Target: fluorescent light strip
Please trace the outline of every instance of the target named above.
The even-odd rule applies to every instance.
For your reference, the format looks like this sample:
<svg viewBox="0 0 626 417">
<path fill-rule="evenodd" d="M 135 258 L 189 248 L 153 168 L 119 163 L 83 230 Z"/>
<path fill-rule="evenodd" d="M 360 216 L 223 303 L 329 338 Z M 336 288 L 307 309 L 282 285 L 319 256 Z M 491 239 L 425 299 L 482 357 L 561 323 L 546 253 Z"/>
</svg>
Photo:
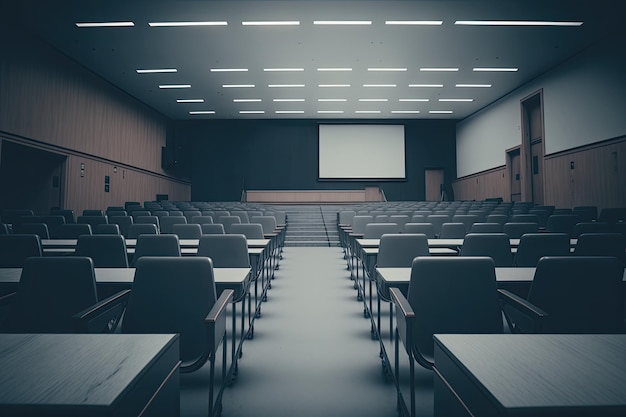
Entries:
<svg viewBox="0 0 626 417">
<path fill-rule="evenodd" d="M 471 98 L 441 98 L 437 100 L 440 102 L 472 102 L 475 100 Z"/>
<path fill-rule="evenodd" d="M 317 68 L 317 71 L 334 72 L 347 72 L 352 71 L 352 68 L 344 68 L 338 67 L 336 68 L 330 67 L 326 68 Z"/>
<path fill-rule="evenodd" d="M 465 21 L 455 21 L 455 25 L 466 25 L 489 26 L 556 26 L 577 27 L 582 25 L 584 23 L 581 21 L 527 21 L 505 20 L 501 21 L 481 20 L 469 20 Z"/>
<path fill-rule="evenodd" d="M 213 111 L 190 111 L 189 114 L 192 115 L 212 114 L 214 114 L 217 112 Z"/>
<path fill-rule="evenodd" d="M 268 87 L 271 88 L 301 88 L 305 87 L 305 84 L 269 84 Z"/>
<path fill-rule="evenodd" d="M 233 102 L 238 103 L 253 103 L 262 102 L 262 99 L 233 99 Z"/>
<path fill-rule="evenodd" d="M 428 112 L 431 114 L 451 114 L 454 112 L 450 110 L 432 110 Z"/>
<path fill-rule="evenodd" d="M 129 21 L 120 21 L 118 22 L 76 22 L 76 26 L 80 28 L 86 28 L 107 27 L 133 27 L 135 22 Z"/>
<path fill-rule="evenodd" d="M 425 72 L 454 72 L 459 71 L 459 68 L 452 68 L 454 67 L 446 68 L 445 67 L 439 68 L 431 68 L 425 67 L 427 68 L 420 68 L 420 71 Z"/>
<path fill-rule="evenodd" d="M 209 26 L 225 26 L 229 23 L 225 21 L 169 21 L 171 22 L 166 21 L 164 22 L 150 22 L 148 23 L 150 27 L 186 27 Z"/>
<path fill-rule="evenodd" d="M 204 99 L 177 99 L 176 102 L 179 103 L 203 103 L 204 101 Z"/>
<path fill-rule="evenodd" d="M 402 99 L 402 98 L 398 100 L 401 102 L 428 102 L 429 100 L 430 99 L 420 98 L 410 98 Z"/>
<path fill-rule="evenodd" d="M 392 110 L 391 113 L 394 114 L 418 114 L 421 112 L 417 110 Z"/>
<path fill-rule="evenodd" d="M 156 73 L 176 73 L 177 71 L 177 69 L 138 69 L 135 71 L 139 74 Z"/>
<path fill-rule="evenodd" d="M 344 98 L 321 98 L 317 100 L 319 101 L 317 102 L 345 102 L 348 100 Z"/>
<path fill-rule="evenodd" d="M 162 89 L 174 89 L 187 88 L 191 88 L 191 85 L 189 84 L 172 84 L 170 85 L 159 85 L 159 88 Z"/>
<path fill-rule="evenodd" d="M 379 114 L 382 112 L 379 110 L 356 110 L 355 113 L 360 114 Z"/>
<path fill-rule="evenodd" d="M 455 87 L 462 88 L 489 88 L 493 86 L 490 84 L 456 84 Z"/>
<path fill-rule="evenodd" d="M 345 112 L 342 110 L 318 110 L 317 113 L 320 114 L 342 114 Z"/>
<path fill-rule="evenodd" d="M 472 69 L 475 72 L 514 72 L 518 71 L 518 68 L 497 67 L 477 67 Z"/>
<path fill-rule="evenodd" d="M 300 25 L 300 21 L 242 21 L 242 25 L 245 26 L 295 26 Z"/>
<path fill-rule="evenodd" d="M 211 67 L 210 72 L 246 72 L 249 70 L 245 68 L 212 68 Z"/>
<path fill-rule="evenodd" d="M 306 100 L 302 98 L 280 98 L 278 99 L 273 99 L 274 102 L 303 102 Z"/>
<path fill-rule="evenodd" d="M 359 99 L 360 102 L 386 102 L 389 100 L 385 98 L 365 98 L 363 99 Z"/>
<path fill-rule="evenodd" d="M 278 110 L 274 112 L 277 114 L 302 114 L 306 113 L 302 110 Z"/>
<path fill-rule="evenodd" d="M 266 68 L 262 70 L 266 72 L 300 72 L 304 71 L 304 68 Z"/>
<path fill-rule="evenodd" d="M 439 88 L 443 87 L 443 84 L 409 84 L 409 87 L 416 88 Z"/>
<path fill-rule="evenodd" d="M 371 25 L 373 21 L 347 21 L 327 20 L 320 20 L 312 22 L 315 25 Z"/>
<path fill-rule="evenodd" d="M 370 71 L 379 72 L 398 72 L 407 71 L 407 68 L 369 68 L 366 70 Z"/>
<path fill-rule="evenodd" d="M 242 110 L 238 112 L 241 114 L 263 114 L 266 112 L 262 110 Z"/>
<path fill-rule="evenodd" d="M 323 88 L 344 88 L 350 87 L 350 84 L 319 84 L 318 87 Z"/>
<path fill-rule="evenodd" d="M 363 87 L 370 88 L 393 88 L 397 86 L 396 84 L 363 84 Z"/>
<path fill-rule="evenodd" d="M 256 86 L 253 84 L 225 84 L 221 86 L 224 88 L 253 88 Z"/>
<path fill-rule="evenodd" d="M 392 21 L 390 20 L 385 22 L 386 25 L 442 25 L 444 21 Z"/>
</svg>

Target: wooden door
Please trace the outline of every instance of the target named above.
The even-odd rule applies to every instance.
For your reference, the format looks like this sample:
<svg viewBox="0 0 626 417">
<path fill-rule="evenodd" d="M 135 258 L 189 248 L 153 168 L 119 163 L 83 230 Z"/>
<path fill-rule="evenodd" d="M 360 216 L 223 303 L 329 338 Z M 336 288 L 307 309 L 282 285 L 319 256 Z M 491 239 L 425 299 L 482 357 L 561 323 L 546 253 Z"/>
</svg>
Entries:
<svg viewBox="0 0 626 417">
<path fill-rule="evenodd" d="M 445 169 L 425 169 L 425 201 L 442 201 L 446 195 L 443 195 L 445 175 Z"/>
<path fill-rule="evenodd" d="M 531 160 L 532 178 L 533 202 L 537 205 L 544 205 L 543 180 L 543 144 L 541 139 L 532 142 L 531 147 L 531 154 L 532 162 Z"/>
<path fill-rule="evenodd" d="M 542 89 L 521 100 L 522 139 L 521 168 L 521 195 L 522 201 L 531 201 L 539 205 L 544 204 L 543 168 L 544 152 L 544 139 L 543 104 L 543 94 Z"/>
<path fill-rule="evenodd" d="M 507 152 L 507 157 L 509 172 L 510 196 L 510 201 L 514 202 L 517 201 L 521 201 L 522 190 L 521 179 L 521 163 L 520 148 L 518 148 L 511 150 Z"/>
</svg>

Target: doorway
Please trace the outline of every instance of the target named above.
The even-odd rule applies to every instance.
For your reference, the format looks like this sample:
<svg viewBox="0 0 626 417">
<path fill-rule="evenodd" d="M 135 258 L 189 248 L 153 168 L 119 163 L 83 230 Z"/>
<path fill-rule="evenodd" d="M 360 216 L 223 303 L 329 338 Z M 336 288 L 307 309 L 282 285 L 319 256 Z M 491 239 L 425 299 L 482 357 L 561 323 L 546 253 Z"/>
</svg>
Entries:
<svg viewBox="0 0 626 417">
<path fill-rule="evenodd" d="M 63 200 L 64 169 L 66 156 L 16 143 L 4 139 L 1 144 L 0 165 L 0 194 L 1 208 L 24 209 L 32 209 L 36 215 L 46 215 L 50 213 L 50 209 L 55 207 L 62 208 Z"/>
<path fill-rule="evenodd" d="M 445 169 L 425 169 L 425 201 L 442 201 L 446 200 L 444 184 L 445 178 Z"/>
<path fill-rule="evenodd" d="M 506 151 L 507 156 L 506 160 L 507 166 L 507 170 L 509 179 L 510 201 L 513 202 L 521 201 L 521 163 L 520 146 L 513 148 Z"/>
<path fill-rule="evenodd" d="M 522 161 L 521 167 L 522 171 L 521 193 L 522 201 L 531 201 L 537 205 L 544 205 L 544 181 L 543 166 L 545 150 L 544 141 L 543 94 L 542 89 L 521 100 L 522 122 L 522 151 L 521 155 Z"/>
</svg>

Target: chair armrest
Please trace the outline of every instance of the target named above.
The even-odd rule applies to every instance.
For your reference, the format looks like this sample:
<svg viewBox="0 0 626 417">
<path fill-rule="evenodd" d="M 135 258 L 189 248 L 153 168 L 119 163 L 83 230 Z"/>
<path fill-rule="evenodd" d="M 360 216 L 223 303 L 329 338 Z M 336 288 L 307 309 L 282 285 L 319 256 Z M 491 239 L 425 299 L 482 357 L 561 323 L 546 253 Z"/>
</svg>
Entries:
<svg viewBox="0 0 626 417">
<path fill-rule="evenodd" d="M 110 333 L 114 332 L 121 317 L 127 305 L 131 290 L 127 289 L 119 292 L 101 301 L 74 315 L 73 318 L 76 324 L 77 332 L 84 333 Z"/>
<path fill-rule="evenodd" d="M 227 289 L 222 292 L 205 319 L 207 339 L 209 346 L 209 350 L 214 353 L 219 346 L 221 342 L 225 340 L 226 328 L 226 310 L 228 305 L 232 302 L 234 295 L 234 290 L 230 289 Z"/>
<path fill-rule="evenodd" d="M 389 289 L 392 302 L 396 305 L 398 310 L 403 317 L 409 319 L 415 317 L 415 314 L 411 306 L 406 298 L 399 288 L 393 287 Z"/>
<path fill-rule="evenodd" d="M 230 289 L 227 289 L 222 292 L 205 319 L 205 323 L 216 323 L 221 317 L 225 312 L 227 305 L 232 301 L 234 294 L 234 290 Z"/>
<path fill-rule="evenodd" d="M 411 331 L 413 324 L 412 322 L 415 318 L 415 313 L 404 294 L 397 287 L 390 287 L 389 291 L 392 302 L 396 305 L 396 319 L 398 336 L 399 336 L 408 352 L 409 348 L 412 344 L 411 337 L 412 339 Z"/>
<path fill-rule="evenodd" d="M 541 333 L 543 322 L 550 315 L 540 308 L 529 302 L 525 299 L 509 291 L 502 289 L 498 289 L 499 297 L 502 304 L 502 310 L 508 322 L 512 332 L 521 333 Z"/>
</svg>

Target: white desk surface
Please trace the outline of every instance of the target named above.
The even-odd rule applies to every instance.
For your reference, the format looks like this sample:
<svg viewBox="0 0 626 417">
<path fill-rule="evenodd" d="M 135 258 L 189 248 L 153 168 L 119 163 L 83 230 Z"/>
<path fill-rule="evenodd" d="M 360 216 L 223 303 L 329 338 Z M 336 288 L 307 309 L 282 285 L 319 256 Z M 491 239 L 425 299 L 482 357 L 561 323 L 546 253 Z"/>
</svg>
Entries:
<svg viewBox="0 0 626 417">
<path fill-rule="evenodd" d="M 135 268 L 95 268 L 95 274 L 96 282 L 101 284 L 112 283 L 132 283 L 134 280 Z M 216 284 L 244 284 L 249 278 L 251 268 L 213 268 L 215 280 Z M 18 283 L 21 276 L 22 268 L 0 268 L 0 283 Z"/>
<path fill-rule="evenodd" d="M 495 270 L 497 282 L 533 282 L 536 267 L 496 267 Z M 410 267 L 388 267 L 384 268 L 376 268 L 377 274 L 382 280 L 384 284 L 389 286 L 407 284 L 410 282 L 411 271 Z M 625 268 L 624 273 L 623 281 L 626 282 L 626 270 Z"/>
</svg>

